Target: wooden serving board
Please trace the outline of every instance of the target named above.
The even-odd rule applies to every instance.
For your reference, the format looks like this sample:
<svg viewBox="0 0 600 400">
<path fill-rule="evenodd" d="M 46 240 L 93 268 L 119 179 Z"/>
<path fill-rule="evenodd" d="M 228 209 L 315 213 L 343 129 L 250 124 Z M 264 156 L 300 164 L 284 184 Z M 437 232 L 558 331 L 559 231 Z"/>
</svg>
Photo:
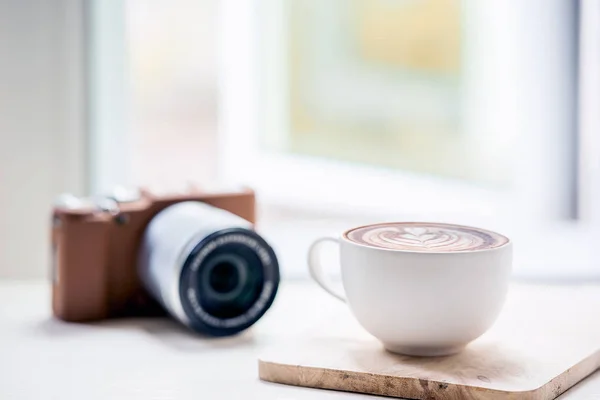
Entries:
<svg viewBox="0 0 600 400">
<path fill-rule="evenodd" d="M 259 375 L 262 380 L 293 385 L 416 399 L 551 399 L 555 398 L 600 367 L 600 286 L 544 286 L 514 285 L 510 291 L 506 306 L 494 327 L 460 353 L 452 356 L 427 358 L 396 355 L 384 350 L 380 343 L 363 330 L 345 308 L 303 337 L 282 347 L 272 348 L 259 361 Z"/>
</svg>

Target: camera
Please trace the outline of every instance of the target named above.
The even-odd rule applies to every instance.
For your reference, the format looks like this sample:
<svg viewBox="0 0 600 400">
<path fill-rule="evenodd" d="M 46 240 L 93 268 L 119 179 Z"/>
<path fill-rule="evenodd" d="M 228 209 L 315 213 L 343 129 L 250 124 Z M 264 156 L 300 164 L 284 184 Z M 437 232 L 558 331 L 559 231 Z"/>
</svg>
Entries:
<svg viewBox="0 0 600 400">
<path fill-rule="evenodd" d="M 275 253 L 266 241 L 252 229 L 255 219 L 255 196 L 253 190 L 245 189 L 223 192 L 210 192 L 193 189 L 179 194 L 157 195 L 145 190 L 128 190 L 121 188 L 111 195 L 92 198 L 81 198 L 64 194 L 54 206 L 52 214 L 52 305 L 54 315 L 62 320 L 75 322 L 94 321 L 119 317 L 170 315 L 194 331 L 211 336 L 223 336 L 235 334 L 254 324 L 273 303 L 279 283 L 279 268 Z"/>
</svg>

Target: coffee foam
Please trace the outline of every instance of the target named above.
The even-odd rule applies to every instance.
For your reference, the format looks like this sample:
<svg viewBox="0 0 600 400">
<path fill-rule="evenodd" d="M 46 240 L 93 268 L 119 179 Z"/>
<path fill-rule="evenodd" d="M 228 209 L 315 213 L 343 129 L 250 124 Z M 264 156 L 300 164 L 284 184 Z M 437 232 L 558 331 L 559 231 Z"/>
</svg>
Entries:
<svg viewBox="0 0 600 400">
<path fill-rule="evenodd" d="M 490 249 L 502 246 L 510 241 L 505 236 L 486 230 L 464 226 L 438 223 L 388 223 L 361 227 L 350 230 L 345 234 L 346 238 L 356 243 L 373 247 L 386 249 L 425 252 L 458 252 Z"/>
</svg>

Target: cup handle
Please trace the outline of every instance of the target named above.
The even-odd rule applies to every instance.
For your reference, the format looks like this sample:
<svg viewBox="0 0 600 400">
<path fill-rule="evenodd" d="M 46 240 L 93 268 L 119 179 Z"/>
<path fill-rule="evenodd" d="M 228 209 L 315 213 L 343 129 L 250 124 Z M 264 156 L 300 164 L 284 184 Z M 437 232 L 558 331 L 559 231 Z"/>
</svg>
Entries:
<svg viewBox="0 0 600 400">
<path fill-rule="evenodd" d="M 308 264 L 311 277 L 327 292 L 342 302 L 346 302 L 346 299 L 344 295 L 337 292 L 332 286 L 324 274 L 320 257 L 320 251 L 323 244 L 330 242 L 340 245 L 340 240 L 332 237 L 325 237 L 317 239 L 310 247 L 308 254 Z"/>
</svg>

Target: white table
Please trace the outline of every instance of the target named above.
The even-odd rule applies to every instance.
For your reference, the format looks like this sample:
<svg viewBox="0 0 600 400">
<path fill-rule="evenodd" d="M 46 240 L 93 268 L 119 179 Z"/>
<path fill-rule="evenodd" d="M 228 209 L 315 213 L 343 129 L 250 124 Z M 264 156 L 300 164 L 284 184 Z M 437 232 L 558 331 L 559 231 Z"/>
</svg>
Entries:
<svg viewBox="0 0 600 400">
<path fill-rule="evenodd" d="M 261 382 L 257 377 L 257 355 L 271 345 L 282 342 L 291 342 L 307 328 L 316 324 L 342 306 L 309 283 L 288 283 L 282 286 L 272 309 L 254 328 L 237 337 L 221 339 L 203 339 L 195 336 L 168 319 L 124 320 L 93 324 L 67 324 L 51 318 L 49 301 L 50 295 L 48 284 L 40 282 L 6 282 L 0 282 L 0 399 L 55 399 L 59 400 L 102 399 L 282 399 L 373 399 L 377 397 L 280 385 Z M 600 371 L 563 395 L 559 399 L 600 399 Z"/>
</svg>

